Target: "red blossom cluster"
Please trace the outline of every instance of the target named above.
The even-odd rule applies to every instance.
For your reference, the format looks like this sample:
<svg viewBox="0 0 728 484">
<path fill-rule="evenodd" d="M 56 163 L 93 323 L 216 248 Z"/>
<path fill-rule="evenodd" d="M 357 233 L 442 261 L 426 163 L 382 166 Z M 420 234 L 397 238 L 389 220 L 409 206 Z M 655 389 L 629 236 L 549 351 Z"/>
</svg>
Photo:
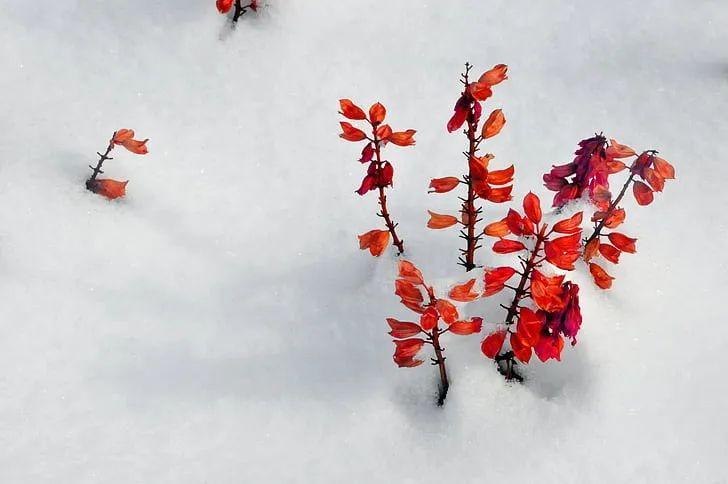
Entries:
<svg viewBox="0 0 728 484">
<path fill-rule="evenodd" d="M 478 229 L 482 210 L 478 200 L 500 203 L 510 201 L 513 187 L 514 166 L 491 171 L 492 154 L 478 155 L 482 142 L 498 134 L 506 123 L 502 110 L 496 108 L 481 125 L 482 103 L 492 97 L 493 87 L 507 79 L 507 65 L 499 64 L 482 74 L 475 83 L 470 80 L 471 65 L 467 64 L 462 79 L 463 88 L 447 126 L 449 133 L 462 128 L 469 145 L 464 152 L 468 163 L 466 175 L 430 179 L 430 193 L 448 193 L 461 186 L 468 187 L 458 216 L 429 211 L 428 228 L 442 229 L 461 224 L 461 237 L 467 241 L 459 263 L 469 271 L 476 267 L 474 256 L 483 236 L 495 237 L 492 252 L 518 258 L 514 264 L 485 268 L 482 279 L 474 278 L 450 288 L 446 298 L 438 298 L 414 264 L 401 260 L 394 290 L 404 305 L 419 315 L 419 322 L 410 322 L 387 318 L 395 346 L 393 360 L 397 366 L 407 368 L 417 367 L 425 361 L 419 356 L 427 344 L 433 347 L 431 362 L 439 367 L 440 379 L 438 404 L 443 404 L 449 385 L 440 337 L 448 332 L 460 335 L 468 335 L 481 332 L 483 318 L 462 319 L 453 302 L 466 303 L 493 296 L 505 290 L 513 291 L 501 320 L 491 322 L 492 330 L 481 342 L 481 352 L 495 362 L 499 371 L 509 380 L 524 380 L 515 367 L 519 364 L 529 364 L 534 354 L 540 361 L 560 360 L 566 339 L 574 346 L 582 325 L 579 286 L 566 278 L 564 271 L 573 271 L 580 260 L 586 261 L 597 285 L 605 289 L 611 286 L 613 278 L 594 260 L 598 257 L 616 264 L 623 252 L 636 252 L 636 239 L 612 230 L 624 223 L 626 212 L 619 204 L 630 187 L 638 204 L 647 205 L 653 201 L 654 193 L 662 191 L 666 180 L 675 178 L 674 167 L 651 150 L 638 154 L 633 149 L 599 134 L 580 142 L 572 162 L 553 167 L 543 178 L 546 188 L 556 193 L 553 199 L 554 213 L 558 215 L 569 202 L 586 199 L 595 207 L 591 220 L 595 224 L 592 234 L 584 240 L 582 233 L 583 212 L 579 211 L 552 224 L 545 222 L 540 199 L 530 191 L 523 199 L 522 212 L 511 208 L 503 218 Z M 340 112 L 347 120 L 366 121 L 370 129 L 365 132 L 347 121 L 341 122 L 342 138 L 348 141 L 365 143 L 359 161 L 368 167 L 358 192 L 360 196 L 377 189 L 386 230 L 375 229 L 359 236 L 360 246 L 377 256 L 383 253 L 391 238 L 402 254 L 403 247 L 387 209 L 385 189 L 392 186 L 394 169 L 390 161 L 382 159 L 381 149 L 389 143 L 404 146 L 414 145 L 414 130 L 395 132 L 384 122 L 386 110 L 379 102 L 371 106 L 368 113 L 347 99 L 341 99 Z M 615 198 L 610 190 L 610 177 L 627 169 L 630 175 Z M 634 158 L 629 166 L 624 160 Z"/>
<path fill-rule="evenodd" d="M 363 250 L 368 249 L 373 256 L 380 256 L 389 243 L 390 235 L 400 254 L 404 253 L 404 244 L 395 231 L 397 226 L 392 220 L 388 210 L 385 189 L 393 184 L 394 169 L 391 163 L 387 160 L 382 159 L 381 149 L 389 143 L 399 146 L 411 146 L 415 144 L 414 135 L 416 131 L 411 129 L 400 132 L 394 132 L 388 124 L 383 124 L 386 116 L 386 109 L 382 104 L 377 102 L 370 107 L 368 115 L 363 110 L 348 99 L 340 99 L 340 113 L 349 120 L 366 121 L 369 125 L 370 131 L 369 135 L 362 130 L 345 121 L 339 123 L 343 132 L 339 136 L 345 140 L 353 142 L 366 141 L 358 161 L 363 164 L 367 164 L 367 171 L 359 189 L 355 192 L 362 196 L 370 191 L 377 190 L 379 195 L 380 212 L 378 214 L 385 222 L 386 230 L 375 229 L 359 236 L 360 248 Z"/>
<path fill-rule="evenodd" d="M 426 227 L 433 229 L 444 229 L 460 223 L 462 227 L 460 237 L 466 240 L 466 247 L 462 249 L 459 263 L 468 271 L 476 267 L 474 259 L 476 250 L 481 237 L 476 228 L 482 208 L 476 205 L 478 199 L 486 200 L 494 203 L 501 203 L 511 200 L 514 166 L 499 170 L 489 170 L 490 161 L 495 157 L 491 154 L 476 156 L 482 141 L 497 135 L 507 122 L 501 109 L 494 109 L 480 128 L 482 103 L 492 96 L 492 87 L 507 79 L 507 65 L 499 64 L 482 74 L 476 82 L 471 82 L 469 76 L 472 66 L 466 63 L 466 70 L 462 77 L 463 90 L 454 107 L 454 113 L 447 125 L 448 132 L 456 131 L 467 123 L 464 133 L 468 141 L 468 149 L 464 153 L 468 162 L 468 172 L 460 178 L 453 176 L 432 179 L 430 183 L 431 193 L 447 193 L 461 184 L 467 187 L 467 196 L 463 199 L 459 217 L 429 211 L 430 217 Z"/>
<path fill-rule="evenodd" d="M 116 145 L 122 146 L 132 153 L 146 155 L 148 151 L 146 144 L 149 139 L 141 140 L 134 139 L 135 134 L 133 130 L 127 129 L 120 129 L 113 134 L 110 140 L 105 153 L 96 152 L 100 158 L 95 167 L 88 165 L 93 171 L 91 176 L 86 182 L 86 188 L 91 191 L 109 199 L 113 199 L 125 196 L 125 191 L 128 181 L 119 181 L 111 179 L 97 179 L 98 175 L 103 173 L 102 168 L 104 161 L 114 159 L 108 156 Z"/>
<path fill-rule="evenodd" d="M 431 345 L 435 356 L 432 360 L 433 365 L 438 365 L 440 377 L 438 404 L 443 405 L 449 385 L 440 337 L 447 332 L 464 336 L 481 332 L 482 318 L 472 318 L 468 320 L 461 320 L 458 310 L 449 300 L 436 297 L 433 288 L 426 283 L 420 270 L 409 261 L 401 260 L 399 264 L 399 272 L 395 284 L 395 293 L 406 307 L 420 315 L 419 323 L 401 321 L 391 318 L 386 319 L 391 329 L 389 334 L 394 337 L 395 351 L 392 360 L 400 367 L 415 367 L 422 364 L 423 360 L 416 357 L 425 345 Z M 444 324 L 441 329 L 440 322 Z"/>
<path fill-rule="evenodd" d="M 260 6 L 260 0 L 248 0 L 249 3 L 243 4 L 243 0 L 216 0 L 216 7 L 221 14 L 226 14 L 233 10 L 232 22 L 237 22 L 242 15 L 249 9 L 256 12 Z"/>
<path fill-rule="evenodd" d="M 645 151 L 639 155 L 631 148 L 612 140 L 606 152 L 612 158 L 613 174 L 625 170 L 627 166 L 621 159 L 635 157 L 629 169 L 630 174 L 616 198 L 607 189 L 591 220 L 594 224 L 593 233 L 585 240 L 583 254 L 596 285 L 603 289 L 610 289 L 614 278 L 599 264 L 592 261 L 598 256 L 613 264 L 618 264 L 622 253 L 635 253 L 637 240 L 619 232 L 606 233 L 605 229 L 613 230 L 622 224 L 626 217 L 626 210 L 619 205 L 631 185 L 636 202 L 640 205 L 648 205 L 654 200 L 654 192 L 662 192 L 666 180 L 675 178 L 675 168 L 667 161 L 657 156 L 657 152 L 653 150 Z M 642 181 L 636 180 L 638 176 Z"/>
<path fill-rule="evenodd" d="M 577 285 L 565 280 L 564 275 L 548 275 L 542 270 L 545 262 L 561 270 L 572 271 L 575 267 L 575 263 L 581 256 L 581 212 L 554 224 L 551 229 L 542 219 L 543 215 L 539 198 L 531 192 L 523 200 L 523 215 L 511 208 L 505 218 L 485 226 L 484 234 L 498 239 L 491 249 L 498 254 L 518 254 L 519 268 L 509 265 L 484 269 L 483 290 L 474 291 L 476 278 L 454 288 L 451 293 L 461 294 L 467 289 L 466 299 L 470 301 L 483 297 L 489 297 L 505 289 L 513 290 L 513 296 L 509 305 L 503 307 L 507 311 L 502 323 L 497 324 L 496 329 L 483 340 L 481 350 L 489 358 L 496 360 L 499 370 L 508 379 L 523 379 L 515 370 L 516 360 L 527 364 L 534 352 L 541 361 L 552 359 L 560 360 L 565 338 L 571 339 L 573 345 L 582 322 Z M 529 299 L 535 305 L 535 309 L 524 305 Z M 508 282 L 517 275 L 519 281 L 512 285 Z"/>
</svg>

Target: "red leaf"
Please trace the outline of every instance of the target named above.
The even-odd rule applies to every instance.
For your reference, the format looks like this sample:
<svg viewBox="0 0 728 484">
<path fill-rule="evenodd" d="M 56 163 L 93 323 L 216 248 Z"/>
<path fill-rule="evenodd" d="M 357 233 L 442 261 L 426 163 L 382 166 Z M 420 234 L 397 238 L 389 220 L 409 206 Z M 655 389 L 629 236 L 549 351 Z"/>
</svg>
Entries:
<svg viewBox="0 0 728 484">
<path fill-rule="evenodd" d="M 511 347 L 516 358 L 520 361 L 524 363 L 528 363 L 532 355 L 532 347 L 526 344 L 521 339 L 520 335 L 514 333 L 510 335 L 510 341 Z"/>
<path fill-rule="evenodd" d="M 505 116 L 503 114 L 501 109 L 495 109 L 490 115 L 486 121 L 483 126 L 482 133 L 482 138 L 487 139 L 497 135 L 502 129 L 506 122 Z"/>
<path fill-rule="evenodd" d="M 618 264 L 619 260 L 619 256 L 621 255 L 621 251 L 612 245 L 602 243 L 599 247 L 600 254 L 607 260 L 614 264 Z"/>
<path fill-rule="evenodd" d="M 553 228 L 554 232 L 566 234 L 572 234 L 581 230 L 580 228 L 583 218 L 583 212 L 578 212 L 569 218 L 556 223 Z"/>
<path fill-rule="evenodd" d="M 402 322 L 397 320 L 393 318 L 387 318 L 387 322 L 392 330 L 388 334 L 395 338 L 409 338 L 418 334 L 421 330 L 420 326 L 415 323 L 409 322 Z"/>
<path fill-rule="evenodd" d="M 637 154 L 633 149 L 628 146 L 619 144 L 616 140 L 612 139 L 610 141 L 610 146 L 606 148 L 606 153 L 607 157 L 612 158 L 624 158 L 634 156 Z"/>
<path fill-rule="evenodd" d="M 514 268 L 506 266 L 500 267 L 490 269 L 486 269 L 484 274 L 485 286 L 484 296 L 487 297 L 497 293 L 503 289 L 505 284 L 516 272 Z"/>
<path fill-rule="evenodd" d="M 516 241 L 505 239 L 503 239 L 496 242 L 493 246 L 493 251 L 500 254 L 506 254 L 520 251 L 527 249 L 520 241 Z"/>
<path fill-rule="evenodd" d="M 639 181 L 635 181 L 633 185 L 633 193 L 636 200 L 638 204 L 643 206 L 648 205 L 653 201 L 654 197 L 652 189 L 645 184 Z"/>
<path fill-rule="evenodd" d="M 339 137 L 348 141 L 356 142 L 361 140 L 366 139 L 366 134 L 361 130 L 352 126 L 349 122 L 339 122 L 342 129 L 342 132 Z"/>
<path fill-rule="evenodd" d="M 437 311 L 434 307 L 429 307 L 422 315 L 420 319 L 420 325 L 424 331 L 430 331 L 436 327 L 439 320 L 439 315 Z"/>
<path fill-rule="evenodd" d="M 675 179 L 675 172 L 674 168 L 670 163 L 663 159 L 655 156 L 653 160 L 654 168 L 663 178 L 668 179 Z"/>
<path fill-rule="evenodd" d="M 410 262 L 406 260 L 400 260 L 398 266 L 399 273 L 399 277 L 408 282 L 419 285 L 424 284 L 424 280 L 421 272 L 415 265 Z"/>
<path fill-rule="evenodd" d="M 486 181 L 491 184 L 496 185 L 504 185 L 512 182 L 514 173 L 514 166 L 512 165 L 506 169 L 500 170 L 488 171 Z"/>
<path fill-rule="evenodd" d="M 481 350 L 486 357 L 493 359 L 500 351 L 502 347 L 507 333 L 506 330 L 502 330 L 489 334 L 483 341 L 481 345 Z"/>
<path fill-rule="evenodd" d="M 468 87 L 468 91 L 473 98 L 479 101 L 483 101 L 488 99 L 492 94 L 491 86 L 485 83 L 476 82 L 474 83 L 470 83 Z"/>
<path fill-rule="evenodd" d="M 599 237 L 592 240 L 585 246 L 583 258 L 587 262 L 593 258 L 599 250 L 600 244 Z"/>
<path fill-rule="evenodd" d="M 623 234 L 617 232 L 613 232 L 608 235 L 609 240 L 619 249 L 624 252 L 631 253 L 636 253 L 636 243 L 637 239 L 628 237 Z"/>
<path fill-rule="evenodd" d="M 455 306 L 447 300 L 443 299 L 438 299 L 435 304 L 438 311 L 443 319 L 448 325 L 453 323 L 459 319 L 459 315 L 457 310 Z"/>
<path fill-rule="evenodd" d="M 453 216 L 449 215 L 438 214 L 434 212 L 427 210 L 430 215 L 430 219 L 427 224 L 427 227 L 433 229 L 441 229 L 450 227 L 458 222 L 457 218 Z"/>
<path fill-rule="evenodd" d="M 532 347 L 536 345 L 540 339 L 545 319 L 543 312 L 535 312 L 528 308 L 521 308 L 517 325 L 517 332 L 523 344 Z"/>
<path fill-rule="evenodd" d="M 420 351 L 426 341 L 420 338 L 410 338 L 412 339 L 398 340 L 393 341 L 396 347 L 394 356 L 400 358 L 412 358 Z"/>
<path fill-rule="evenodd" d="M 470 110 L 468 106 L 459 106 L 459 102 L 452 117 L 449 121 L 447 125 L 448 132 L 452 132 L 457 130 L 463 125 L 466 120 Z"/>
<path fill-rule="evenodd" d="M 229 12 L 232 7 L 234 0 L 217 0 L 216 2 L 216 6 L 219 12 L 223 14 Z"/>
<path fill-rule="evenodd" d="M 432 179 L 430 183 L 429 187 L 433 189 L 430 193 L 445 193 L 450 191 L 457 187 L 460 182 L 459 178 L 453 177 L 446 177 L 444 178 Z"/>
<path fill-rule="evenodd" d="M 369 249 L 371 255 L 378 257 L 383 253 L 389 243 L 390 235 L 389 230 L 381 230 L 375 229 L 358 236 L 361 250 Z"/>
<path fill-rule="evenodd" d="M 382 140 L 386 140 L 388 141 L 393 133 L 392 128 L 387 124 L 379 126 L 378 126 L 375 132 L 378 139 Z"/>
<path fill-rule="evenodd" d="M 508 67 L 504 64 L 499 64 L 482 74 L 478 81 L 478 82 L 486 84 L 492 86 L 498 84 L 504 80 L 508 79 L 507 75 L 507 71 Z"/>
<path fill-rule="evenodd" d="M 542 216 L 542 212 L 539 199 L 536 195 L 530 192 L 524 197 L 523 204 L 524 212 L 529 219 L 535 224 L 541 223 Z"/>
<path fill-rule="evenodd" d="M 474 285 L 477 279 L 472 279 L 462 284 L 454 286 L 449 292 L 448 297 L 453 300 L 460 302 L 470 302 L 478 298 L 479 294 L 472 291 Z"/>
<path fill-rule="evenodd" d="M 597 264 L 593 263 L 589 263 L 589 268 L 592 275 L 594 279 L 596 285 L 602 289 L 609 289 L 612 285 L 612 281 L 614 278 L 609 275 L 602 267 Z"/>
<path fill-rule="evenodd" d="M 376 125 L 381 123 L 385 119 L 386 111 L 385 107 L 378 102 L 370 107 L 369 112 L 370 120 L 372 124 Z"/>
<path fill-rule="evenodd" d="M 148 149 L 146 144 L 150 139 L 140 140 L 131 139 L 127 139 L 120 143 L 125 148 L 129 151 L 136 154 L 144 155 L 148 153 Z"/>
<path fill-rule="evenodd" d="M 604 225 L 608 228 L 612 229 L 618 226 L 623 223 L 626 217 L 626 213 L 623 208 L 619 208 L 612 211 L 607 217 Z"/>
<path fill-rule="evenodd" d="M 503 203 L 512 200 L 511 193 L 513 188 L 512 184 L 508 186 L 504 187 L 493 188 L 487 196 L 487 200 L 496 203 Z"/>
<path fill-rule="evenodd" d="M 665 180 L 657 171 L 652 168 L 646 167 L 643 171 L 644 178 L 649 184 L 653 190 L 658 192 L 662 192 L 664 188 Z"/>
<path fill-rule="evenodd" d="M 413 137 L 417 130 L 410 129 L 403 132 L 396 132 L 392 133 L 389 137 L 389 141 L 394 144 L 400 146 L 408 146 L 415 145 L 416 143 Z"/>
<path fill-rule="evenodd" d="M 396 354 L 393 358 L 394 362 L 401 368 L 407 368 L 416 367 L 422 364 L 423 360 L 418 359 L 414 359 L 411 357 L 400 358 Z"/>
<path fill-rule="evenodd" d="M 125 189 L 129 181 L 123 181 L 123 182 L 111 179 L 96 179 L 98 180 L 89 181 L 87 185 L 90 191 L 105 197 L 111 200 L 125 196 Z"/>
<path fill-rule="evenodd" d="M 403 279 L 396 279 L 395 282 L 395 294 L 400 297 L 402 301 L 406 301 L 412 303 L 421 304 L 424 299 L 419 289 L 413 284 Z"/>
<path fill-rule="evenodd" d="M 543 362 L 553 358 L 560 362 L 560 355 L 564 345 L 563 339 L 560 335 L 556 334 L 554 335 L 550 335 L 542 336 L 538 343 L 534 349 L 539 359 Z"/>
<path fill-rule="evenodd" d="M 363 110 L 348 99 L 339 99 L 341 114 L 349 119 L 356 120 L 363 120 L 367 118 Z"/>
<path fill-rule="evenodd" d="M 482 318 L 475 317 L 468 321 L 457 321 L 451 324 L 449 327 L 450 332 L 459 335 L 468 335 L 481 332 L 482 326 Z"/>
</svg>

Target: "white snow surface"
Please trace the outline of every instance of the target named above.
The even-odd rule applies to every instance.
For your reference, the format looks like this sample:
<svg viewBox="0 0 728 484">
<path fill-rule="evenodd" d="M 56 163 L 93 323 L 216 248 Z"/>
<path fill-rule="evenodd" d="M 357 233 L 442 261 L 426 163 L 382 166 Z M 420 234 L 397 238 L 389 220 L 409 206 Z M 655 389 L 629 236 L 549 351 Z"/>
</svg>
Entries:
<svg viewBox="0 0 728 484">
<path fill-rule="evenodd" d="M 232 34 L 210 0 L 64 0 L 52 2 L 0 1 L 0 483 L 481 482 L 728 482 L 728 395 L 725 311 L 720 300 L 728 288 L 726 160 L 728 79 L 728 6 L 721 0 L 570 1 L 478 0 L 421 1 L 273 0 L 258 15 L 246 15 Z M 460 88 L 458 77 L 467 59 L 480 71 L 507 62 L 511 79 L 496 87 L 484 110 L 502 107 L 509 121 L 501 134 L 486 143 L 495 167 L 516 163 L 515 207 L 529 189 L 551 202 L 539 179 L 552 164 L 570 161 L 577 142 L 600 131 L 638 149 L 655 148 L 677 167 L 677 176 L 649 208 L 627 201 L 628 216 L 622 231 L 639 238 L 637 255 L 623 255 L 612 291 L 595 289 L 583 266 L 571 276 L 581 285 L 584 322 L 577 346 L 564 348 L 562 363 L 531 363 L 525 385 L 507 384 L 478 350 L 481 337 L 444 337 L 452 385 L 445 408 L 434 407 L 435 368 L 397 369 L 385 317 L 413 318 L 392 292 L 397 258 L 391 250 L 377 260 L 358 250 L 356 235 L 378 226 L 375 195 L 355 195 L 365 169 L 355 161 L 361 146 L 338 139 L 338 98 L 347 97 L 364 106 L 381 100 L 395 129 L 417 128 L 416 147 L 385 149 L 396 170 L 389 205 L 413 260 L 440 292 L 468 278 L 455 263 L 460 242 L 454 231 L 427 231 L 427 209 L 455 213 L 455 194 L 427 195 L 428 179 L 462 173 L 464 136 L 444 130 Z M 117 149 L 105 167 L 107 176 L 130 181 L 126 199 L 110 202 L 84 190 L 84 179 L 113 131 L 124 126 L 151 140 L 147 157 Z M 465 315 L 485 317 L 487 332 L 503 315 L 495 299 L 460 307 Z M 500 266 L 509 259 L 481 249 L 478 263 Z M 508 206 L 488 204 L 485 219 L 502 218 Z"/>
</svg>

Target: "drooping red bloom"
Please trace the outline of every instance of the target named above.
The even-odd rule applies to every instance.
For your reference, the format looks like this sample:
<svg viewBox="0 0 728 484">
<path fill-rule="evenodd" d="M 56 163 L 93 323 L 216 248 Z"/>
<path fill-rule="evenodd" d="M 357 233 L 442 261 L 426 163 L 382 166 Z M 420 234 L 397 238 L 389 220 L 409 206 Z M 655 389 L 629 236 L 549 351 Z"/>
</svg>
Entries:
<svg viewBox="0 0 728 484">
<path fill-rule="evenodd" d="M 340 114 L 350 121 L 367 121 L 371 130 L 371 135 L 347 121 L 340 121 L 342 132 L 339 136 L 345 140 L 353 142 L 365 141 L 358 161 L 363 164 L 367 164 L 367 171 L 356 193 L 362 196 L 371 191 L 377 191 L 379 195 L 380 212 L 377 214 L 383 218 L 388 234 L 386 238 L 381 231 L 371 231 L 367 234 L 377 234 L 376 244 L 368 244 L 369 237 L 363 243 L 360 235 L 360 249 L 369 248 L 372 255 L 380 255 L 391 237 L 393 245 L 397 247 L 400 254 L 404 251 L 403 241 L 397 236 L 396 225 L 392 220 L 387 205 L 386 188 L 393 186 L 394 168 L 389 161 L 382 159 L 381 151 L 389 143 L 401 146 L 410 146 L 415 144 L 414 138 L 415 130 L 407 130 L 403 132 L 394 132 L 388 124 L 383 124 L 386 117 L 387 111 L 384 105 L 378 102 L 372 104 L 367 113 L 349 99 L 339 99 Z"/>
<path fill-rule="evenodd" d="M 608 178 L 610 171 L 606 149 L 608 140 L 600 134 L 596 136 L 580 141 L 574 160 L 570 163 L 553 167 L 550 173 L 544 175 L 543 180 L 547 189 L 557 192 L 553 201 L 553 207 L 561 207 L 570 201 L 580 199 L 585 190 L 593 191 L 598 186 L 608 190 Z"/>
<path fill-rule="evenodd" d="M 433 361 L 439 366 L 440 386 L 438 402 L 440 406 L 444 401 L 449 385 L 445 364 L 445 359 L 442 355 L 443 349 L 440 338 L 446 332 L 464 336 L 480 332 L 482 327 L 482 319 L 477 317 L 461 321 L 457 308 L 449 300 L 436 297 L 434 289 L 426 284 L 420 271 L 410 261 L 402 260 L 399 264 L 398 277 L 395 281 L 395 294 L 399 296 L 403 304 L 420 315 L 419 322 L 404 322 L 388 317 L 387 322 L 391 330 L 389 334 L 394 338 L 395 348 L 393 359 L 398 366 L 410 368 L 420 365 L 423 360 L 415 358 L 425 344 L 431 345 L 435 354 Z M 453 288 L 449 293 L 454 300 L 467 301 L 479 294 L 472 292 L 475 279 L 467 283 Z M 446 327 L 440 327 L 441 321 Z"/>
<path fill-rule="evenodd" d="M 111 200 L 125 196 L 126 192 L 126 187 L 129 181 L 119 181 L 111 179 L 97 179 L 87 183 L 87 186 L 90 191 L 103 196 Z"/>
</svg>

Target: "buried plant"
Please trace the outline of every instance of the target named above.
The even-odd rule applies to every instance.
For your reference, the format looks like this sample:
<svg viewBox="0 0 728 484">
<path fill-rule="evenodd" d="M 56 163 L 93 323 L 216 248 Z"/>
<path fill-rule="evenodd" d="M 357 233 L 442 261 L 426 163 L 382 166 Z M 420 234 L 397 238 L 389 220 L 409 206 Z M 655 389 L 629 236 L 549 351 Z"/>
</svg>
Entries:
<svg viewBox="0 0 728 484">
<path fill-rule="evenodd" d="M 496 135 L 501 131 L 506 121 L 501 109 L 495 109 L 480 128 L 482 109 L 481 103 L 492 96 L 492 87 L 507 79 L 507 66 L 503 64 L 497 65 L 480 76 L 477 82 L 471 82 L 470 77 L 471 65 L 466 63 L 465 72 L 460 76 L 463 87 L 461 94 L 455 105 L 454 114 L 447 125 L 448 132 L 453 132 L 466 125 L 464 132 L 467 139 L 467 149 L 463 153 L 467 162 L 467 173 L 460 177 L 450 176 L 430 180 L 431 193 L 446 193 L 461 185 L 465 187 L 467 193 L 459 198 L 461 202 L 460 217 L 440 214 L 430 211 L 430 219 L 427 226 L 432 229 L 444 229 L 457 224 L 461 225 L 460 238 L 465 239 L 465 248 L 460 250 L 459 264 L 469 271 L 475 268 L 475 251 L 481 247 L 479 243 L 482 235 L 477 229 L 482 209 L 476 202 L 480 199 L 496 203 L 502 203 L 510 200 L 514 170 L 513 165 L 501 170 L 489 171 L 489 163 L 495 157 L 490 154 L 477 156 L 480 146 L 483 141 Z"/>
<path fill-rule="evenodd" d="M 434 355 L 431 359 L 432 364 L 438 367 L 440 381 L 438 387 L 437 404 L 441 406 L 445 401 L 449 387 L 443 347 L 440 339 L 442 335 L 449 332 L 458 335 L 468 335 L 481 332 L 482 318 L 473 318 L 468 321 L 461 320 L 457 309 L 449 300 L 436 297 L 433 288 L 427 285 L 420 271 L 410 261 L 400 260 L 399 265 L 399 273 L 395 283 L 395 294 L 399 296 L 403 305 L 420 315 L 419 322 L 404 322 L 389 317 L 387 321 L 391 329 L 389 333 L 394 338 L 395 350 L 393 360 L 400 367 L 410 368 L 420 366 L 425 360 L 415 358 L 425 345 L 431 345 Z M 467 290 L 463 292 L 450 293 L 451 298 L 457 300 L 457 296 L 461 296 L 459 300 L 467 300 Z M 440 327 L 441 320 L 445 326 Z"/>
<path fill-rule="evenodd" d="M 389 143 L 401 146 L 411 146 L 415 144 L 414 135 L 416 131 L 411 129 L 401 132 L 394 132 L 388 124 L 383 124 L 386 114 L 386 109 L 381 103 L 375 103 L 370 107 L 368 115 L 359 107 L 347 99 L 340 99 L 340 113 L 349 120 L 366 121 L 371 129 L 369 135 L 348 122 L 340 122 L 342 132 L 339 136 L 345 140 L 353 142 L 365 141 L 359 162 L 367 165 L 367 171 L 359 189 L 355 192 L 362 196 L 371 191 L 378 191 L 380 210 L 378 214 L 383 220 L 387 230 L 374 229 L 358 236 L 361 250 L 368 249 L 373 256 L 381 255 L 389 243 L 391 235 L 392 242 L 397 248 L 399 254 L 404 253 L 404 243 L 395 230 L 398 224 L 394 223 L 388 209 L 385 189 L 392 186 L 394 171 L 392 164 L 388 160 L 382 159 L 382 149 Z"/>
<path fill-rule="evenodd" d="M 517 361 L 528 364 L 534 352 L 541 361 L 552 359 L 559 360 L 564 344 L 564 337 L 571 339 L 572 345 L 576 344 L 576 337 L 582 322 L 579 304 L 579 287 L 575 284 L 564 280 L 564 275 L 547 275 L 544 266 L 546 262 L 558 269 L 569 271 L 575 268 L 574 263 L 581 257 L 581 212 L 554 224 L 552 228 L 544 222 L 539 198 L 530 192 L 523 200 L 524 215 L 511 208 L 504 219 L 490 224 L 485 229 L 486 235 L 498 238 L 491 249 L 498 254 L 518 254 L 518 268 L 510 265 L 488 268 L 484 272 L 484 286 L 482 291 L 472 291 L 477 279 L 472 279 L 454 290 L 462 293 L 462 288 L 468 288 L 469 300 L 492 296 L 506 289 L 514 292 L 508 305 L 500 305 L 507 311 L 502 322 L 496 325 L 496 329 L 482 341 L 481 350 L 487 357 L 495 360 L 499 371 L 507 380 L 523 381 L 522 377 L 516 369 Z M 507 284 L 516 275 L 518 281 L 514 284 Z M 510 234 L 517 238 L 507 238 Z"/>
<path fill-rule="evenodd" d="M 128 181 L 119 181 L 111 179 L 99 179 L 98 175 L 103 173 L 102 168 L 105 161 L 114 159 L 109 156 L 115 146 L 120 145 L 135 154 L 145 155 L 149 152 L 146 145 L 148 139 L 141 141 L 134 139 L 134 131 L 129 129 L 121 129 L 114 132 L 104 153 L 96 152 L 100 157 L 95 167 L 90 165 L 89 166 L 93 171 L 92 175 L 86 182 L 86 188 L 95 193 L 103 196 L 109 199 L 113 199 L 121 197 L 125 195 L 125 191 Z"/>
<path fill-rule="evenodd" d="M 242 0 L 217 0 L 216 4 L 218 11 L 222 14 L 226 14 L 233 10 L 232 20 L 235 24 L 249 9 L 256 13 L 260 5 L 259 0 L 247 0 L 245 4 Z"/>
<path fill-rule="evenodd" d="M 559 209 L 572 200 L 580 199 L 584 193 L 588 193 L 589 199 L 597 208 L 591 219 L 594 224 L 593 232 L 584 240 L 583 257 L 597 286 L 603 289 L 610 289 L 613 279 L 600 264 L 591 261 L 598 256 L 609 262 L 617 264 L 622 253 L 636 253 L 636 239 L 617 232 L 605 233 L 605 229 L 613 230 L 623 223 L 626 217 L 626 210 L 619 206 L 631 185 L 635 199 L 639 205 L 648 205 L 654 200 L 654 192 L 662 192 L 666 180 L 675 178 L 675 170 L 671 164 L 658 156 L 655 150 L 644 151 L 638 157 L 635 150 L 612 139 L 608 144 L 606 138 L 599 134 L 594 137 L 581 141 L 574 160 L 567 164 L 553 167 L 551 172 L 543 176 L 546 187 L 556 192 L 553 205 Z M 609 189 L 609 177 L 628 168 L 622 159 L 635 157 L 629 168 L 629 175 L 615 199 Z M 602 242 L 605 237 L 609 242 Z"/>
</svg>

